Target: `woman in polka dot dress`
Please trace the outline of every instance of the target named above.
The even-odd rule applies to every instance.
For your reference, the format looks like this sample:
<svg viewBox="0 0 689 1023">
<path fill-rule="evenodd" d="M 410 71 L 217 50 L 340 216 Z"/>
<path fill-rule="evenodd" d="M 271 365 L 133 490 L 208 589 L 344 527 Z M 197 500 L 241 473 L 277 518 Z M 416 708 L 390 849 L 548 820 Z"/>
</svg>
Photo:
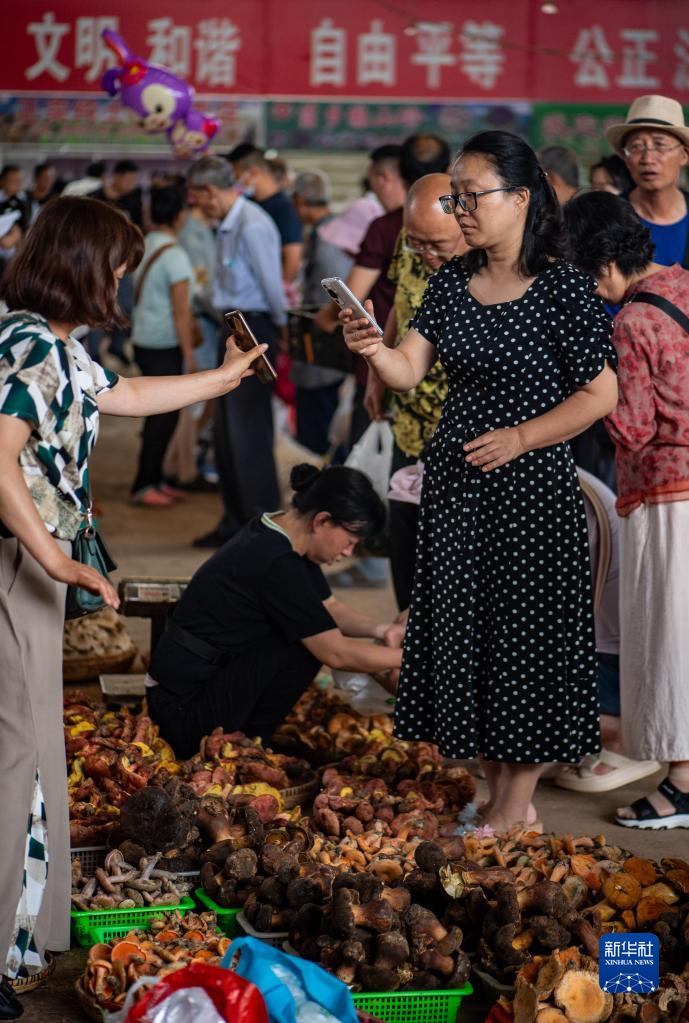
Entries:
<svg viewBox="0 0 689 1023">
<path fill-rule="evenodd" d="M 457 217 L 471 252 L 446 264 L 431 280 L 408 335 L 395 350 L 385 347 L 366 321 L 343 316 L 347 343 L 391 390 L 407 391 L 419 383 L 439 356 L 451 385 L 426 462 L 414 583 L 395 718 L 395 733 L 404 739 L 436 741 L 444 755 L 455 758 L 481 757 L 490 793 L 482 818 L 497 831 L 536 818 L 531 799 L 543 765 L 553 761 L 574 763 L 600 748 L 595 671 L 595 652 L 585 510 L 568 441 L 615 408 L 617 392 L 610 324 L 589 277 L 562 260 L 561 214 L 554 195 L 531 147 L 509 132 L 480 132 L 466 144 L 452 169 L 452 195 L 440 198 L 443 208 Z"/>
</svg>

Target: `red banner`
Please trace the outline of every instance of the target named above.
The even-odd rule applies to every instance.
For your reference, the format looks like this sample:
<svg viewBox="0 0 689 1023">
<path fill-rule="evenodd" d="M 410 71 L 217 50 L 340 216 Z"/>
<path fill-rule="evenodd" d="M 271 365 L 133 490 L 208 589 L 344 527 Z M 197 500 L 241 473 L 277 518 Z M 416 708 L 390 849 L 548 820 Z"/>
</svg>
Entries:
<svg viewBox="0 0 689 1023">
<path fill-rule="evenodd" d="M 118 30 L 137 55 L 164 66 L 190 81 L 202 96 L 327 97 L 411 98 L 440 101 L 516 99 L 583 102 L 629 102 L 637 95 L 656 91 L 689 100 L 689 4 L 684 0 L 583 0 L 544 4 L 537 0 L 425 0 L 421 5 L 395 0 L 232 0 L 202 0 L 195 4 L 177 0 L 149 0 L 144 5 L 130 0 L 45 0 L 12 4 L 3 16 L 4 53 L 0 68 L 0 90 L 6 93 L 98 91 L 101 73 L 116 62 L 99 37 L 103 27 Z M 558 7 L 558 14 L 544 13 L 543 8 Z"/>
</svg>

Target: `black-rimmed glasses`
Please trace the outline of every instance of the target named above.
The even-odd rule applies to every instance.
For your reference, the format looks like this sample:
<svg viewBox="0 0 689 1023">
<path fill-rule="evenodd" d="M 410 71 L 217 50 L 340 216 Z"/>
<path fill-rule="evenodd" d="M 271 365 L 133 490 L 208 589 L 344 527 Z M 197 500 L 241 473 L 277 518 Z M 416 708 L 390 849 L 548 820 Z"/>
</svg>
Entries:
<svg viewBox="0 0 689 1023">
<path fill-rule="evenodd" d="M 458 205 L 465 212 L 473 212 L 478 207 L 478 197 L 484 195 L 504 191 L 512 191 L 514 186 L 504 186 L 498 188 L 440 196 L 439 199 L 443 212 L 451 215 L 455 213 Z"/>
</svg>

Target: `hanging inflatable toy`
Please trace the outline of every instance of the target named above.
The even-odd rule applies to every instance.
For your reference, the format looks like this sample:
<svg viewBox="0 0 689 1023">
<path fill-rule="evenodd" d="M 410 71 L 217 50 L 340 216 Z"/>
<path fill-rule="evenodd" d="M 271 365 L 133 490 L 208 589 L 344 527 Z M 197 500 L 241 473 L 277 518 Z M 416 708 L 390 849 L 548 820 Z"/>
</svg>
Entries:
<svg viewBox="0 0 689 1023">
<path fill-rule="evenodd" d="M 105 28 L 101 34 L 105 43 L 115 53 L 120 65 L 106 70 L 101 79 L 101 86 L 112 97 L 118 96 L 122 105 L 133 112 L 142 128 L 150 134 L 165 133 L 177 156 L 199 155 L 204 152 L 220 127 L 220 121 L 205 116 L 193 106 L 194 89 L 181 78 L 164 68 L 150 63 L 132 52 L 120 34 Z"/>
<path fill-rule="evenodd" d="M 218 119 L 204 115 L 196 108 L 192 107 L 183 121 L 178 121 L 168 133 L 168 137 L 177 157 L 184 158 L 203 153 L 207 148 L 210 141 L 218 131 L 221 123 Z"/>
</svg>

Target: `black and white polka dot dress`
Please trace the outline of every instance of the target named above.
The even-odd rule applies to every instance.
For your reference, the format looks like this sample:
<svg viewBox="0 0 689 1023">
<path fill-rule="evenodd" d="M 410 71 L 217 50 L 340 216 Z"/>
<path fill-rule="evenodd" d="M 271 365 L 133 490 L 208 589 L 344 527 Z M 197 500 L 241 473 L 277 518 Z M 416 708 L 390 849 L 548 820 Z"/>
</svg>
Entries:
<svg viewBox="0 0 689 1023">
<path fill-rule="evenodd" d="M 590 570 L 585 513 L 573 459 L 566 443 L 528 453 L 510 464 L 487 473 L 466 463 L 462 445 L 493 428 L 513 426 L 547 412 L 603 371 L 606 360 L 615 365 L 610 322 L 594 293 L 591 279 L 568 264 L 556 263 L 538 277 L 520 300 L 484 307 L 467 292 L 468 278 L 460 260 L 452 260 L 432 278 L 413 326 L 435 346 L 449 377 L 449 394 L 426 460 L 413 593 L 395 716 L 395 733 L 402 738 L 434 741 L 445 756 L 463 758 L 481 755 L 492 761 L 535 763 L 555 761 L 574 763 L 600 748 Z"/>
</svg>

